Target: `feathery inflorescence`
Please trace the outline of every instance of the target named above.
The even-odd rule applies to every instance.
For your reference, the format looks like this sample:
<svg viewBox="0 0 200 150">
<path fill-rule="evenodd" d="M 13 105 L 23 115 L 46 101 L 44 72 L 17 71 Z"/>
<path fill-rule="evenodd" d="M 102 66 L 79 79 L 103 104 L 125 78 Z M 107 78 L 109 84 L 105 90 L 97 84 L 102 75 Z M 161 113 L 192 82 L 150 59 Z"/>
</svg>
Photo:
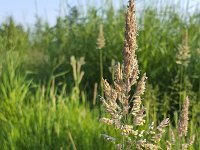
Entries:
<svg viewBox="0 0 200 150">
<path fill-rule="evenodd" d="M 189 99 L 187 96 L 183 104 L 181 113 L 179 119 L 178 127 L 178 131 L 179 137 L 183 137 L 184 135 L 186 138 L 188 131 L 188 125 L 189 119 L 188 115 L 189 111 Z M 183 143 L 182 146 L 182 150 L 187 150 L 189 146 L 190 146 L 194 143 L 195 139 L 195 135 L 193 135 L 189 138 L 191 139 L 186 143 Z"/>
<path fill-rule="evenodd" d="M 183 104 L 182 109 L 179 120 L 178 125 L 178 132 L 180 137 L 185 136 L 187 135 L 188 127 L 188 119 L 189 121 L 188 114 L 189 104 L 189 100 L 187 96 Z"/>
<path fill-rule="evenodd" d="M 103 29 L 103 24 L 100 24 L 99 28 L 99 32 L 96 44 L 97 44 L 97 49 L 102 49 L 105 45 L 105 41 Z"/>
<path fill-rule="evenodd" d="M 115 143 L 118 150 L 119 149 L 130 149 L 134 148 L 141 149 L 159 149 L 157 142 L 161 139 L 164 129 L 169 123 L 169 119 L 164 119 L 157 128 L 154 128 L 154 124 L 150 125 L 148 130 L 138 130 L 138 127 L 145 124 L 145 110 L 146 110 L 142 104 L 142 96 L 145 91 L 146 75 L 145 73 L 138 82 L 138 78 L 139 72 L 138 61 L 136 55 L 136 51 L 137 47 L 136 38 L 137 32 L 135 10 L 135 0 L 129 0 L 128 9 L 126 15 L 126 20 L 125 35 L 123 53 L 124 61 L 123 65 L 117 64 L 114 69 L 114 86 L 110 85 L 106 80 L 102 79 L 104 89 L 105 97 L 101 97 L 101 100 L 106 111 L 109 115 L 109 117 L 104 117 L 99 120 L 106 124 L 114 126 L 118 130 L 120 131 L 123 138 L 123 142 L 121 144 L 116 138 L 103 134 L 104 138 Z M 133 95 L 132 93 L 132 85 L 136 85 L 136 89 Z M 150 137 L 148 139 L 145 137 Z"/>
<path fill-rule="evenodd" d="M 190 57 L 191 57 L 190 51 L 188 43 L 188 31 L 187 29 L 183 38 L 182 44 L 180 46 L 179 44 L 178 51 L 178 52 L 176 56 L 176 63 L 184 66 L 187 67 L 190 61 Z"/>
<path fill-rule="evenodd" d="M 190 141 L 186 140 L 188 135 L 188 125 L 189 119 L 188 115 L 189 111 L 188 108 L 189 110 L 189 99 L 187 96 L 183 104 L 181 112 L 179 117 L 178 124 L 178 128 L 176 132 L 177 132 L 178 137 L 176 139 L 176 137 L 173 131 L 171 130 L 170 129 L 171 136 L 171 140 L 169 141 L 167 141 L 167 150 L 171 150 L 173 148 L 171 147 L 176 147 L 176 140 L 180 140 L 178 141 L 182 144 L 179 145 L 182 147 L 178 147 L 178 149 L 187 150 L 189 147 L 190 146 L 194 143 L 195 139 L 195 135 L 192 135 L 189 140 Z"/>
</svg>

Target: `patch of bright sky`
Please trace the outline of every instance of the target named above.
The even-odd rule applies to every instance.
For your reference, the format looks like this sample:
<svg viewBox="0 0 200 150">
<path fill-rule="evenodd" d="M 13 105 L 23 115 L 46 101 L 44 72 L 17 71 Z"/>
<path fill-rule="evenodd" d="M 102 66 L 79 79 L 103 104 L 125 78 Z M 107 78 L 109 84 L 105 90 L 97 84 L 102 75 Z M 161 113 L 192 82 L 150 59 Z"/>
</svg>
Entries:
<svg viewBox="0 0 200 150">
<path fill-rule="evenodd" d="M 52 25 L 55 23 L 57 15 L 58 16 L 67 14 L 69 7 L 67 6 L 78 6 L 81 10 L 81 12 L 85 12 L 85 11 L 88 6 L 94 6 L 98 7 L 102 6 L 104 7 L 106 3 L 104 2 L 113 1 L 115 8 L 120 8 L 118 7 L 127 4 L 128 0 L 0 0 L 0 24 L 4 21 L 5 21 L 8 16 L 13 16 L 14 20 L 18 23 L 21 23 L 28 26 L 35 24 L 36 14 L 40 17 L 46 20 Z M 189 10 L 196 10 L 194 9 L 200 7 L 200 0 L 141 0 L 136 0 L 136 4 L 137 10 L 139 10 L 143 8 L 150 3 L 157 5 L 158 5 L 157 1 L 159 1 L 160 6 L 161 5 L 167 2 L 168 4 L 171 3 L 172 5 L 176 5 L 178 7 L 185 8 L 188 6 Z M 190 3 L 187 5 L 187 1 Z"/>
</svg>

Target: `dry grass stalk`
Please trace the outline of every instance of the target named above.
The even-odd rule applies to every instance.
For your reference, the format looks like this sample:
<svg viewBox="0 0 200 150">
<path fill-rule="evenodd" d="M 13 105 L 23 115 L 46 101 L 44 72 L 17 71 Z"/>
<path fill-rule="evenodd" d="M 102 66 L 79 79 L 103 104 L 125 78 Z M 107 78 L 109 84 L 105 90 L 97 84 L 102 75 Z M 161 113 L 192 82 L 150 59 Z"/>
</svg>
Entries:
<svg viewBox="0 0 200 150">
<path fill-rule="evenodd" d="M 123 66 L 118 63 L 114 69 L 114 87 L 109 84 L 106 80 L 102 79 L 103 84 L 104 88 L 105 98 L 101 96 L 101 100 L 106 110 L 109 115 L 109 118 L 104 118 L 99 119 L 105 124 L 113 126 L 120 131 L 123 138 L 123 143 L 118 143 L 117 139 L 110 136 L 104 134 L 104 138 L 111 139 L 116 145 L 117 149 L 130 149 L 134 148 L 139 149 L 150 149 L 154 150 L 156 149 L 160 149 L 156 142 L 160 140 L 161 137 L 164 132 L 164 128 L 169 124 L 169 119 L 164 119 L 156 129 L 154 129 L 154 124 L 150 125 L 148 132 L 143 130 L 138 131 L 136 127 L 144 125 L 145 121 L 144 116 L 145 109 L 142 104 L 142 98 L 141 98 L 145 91 L 145 84 L 147 79 L 146 74 L 143 75 L 139 82 L 137 81 L 139 72 L 138 65 L 138 61 L 136 55 L 136 51 L 137 47 L 136 40 L 137 28 L 136 28 L 135 5 L 135 0 L 129 0 L 128 9 L 126 15 L 126 27 L 124 45 L 123 51 L 124 61 Z M 136 90 L 134 94 L 130 94 L 131 87 L 137 84 Z M 147 136 L 152 138 L 146 139 Z"/>
</svg>

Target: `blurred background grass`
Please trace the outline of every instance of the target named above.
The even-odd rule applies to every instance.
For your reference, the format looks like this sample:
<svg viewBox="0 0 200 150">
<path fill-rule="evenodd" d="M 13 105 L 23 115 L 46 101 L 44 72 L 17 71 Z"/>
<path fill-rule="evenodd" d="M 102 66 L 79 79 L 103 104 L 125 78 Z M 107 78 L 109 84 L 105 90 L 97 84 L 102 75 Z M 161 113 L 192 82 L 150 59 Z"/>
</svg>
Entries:
<svg viewBox="0 0 200 150">
<path fill-rule="evenodd" d="M 99 99 L 100 91 L 100 70 L 99 51 L 96 44 L 99 28 L 99 24 L 103 24 L 106 45 L 102 50 L 103 61 L 103 76 L 111 82 L 112 76 L 112 66 L 118 62 L 122 62 L 122 53 L 124 29 L 124 22 L 125 6 L 123 2 L 119 0 L 117 5 L 111 1 L 105 1 L 95 6 L 89 3 L 83 10 L 80 6 L 74 6 L 66 5 L 68 12 L 64 15 L 57 16 L 55 24 L 50 24 L 43 18 L 36 14 L 36 20 L 34 26 L 28 27 L 16 22 L 14 17 L 8 17 L 5 21 L 0 24 L 0 140 L 0 149 L 102 149 L 112 149 L 112 146 L 105 142 L 100 136 L 101 133 L 108 132 L 117 132 L 107 128 L 98 122 L 99 117 L 104 113 L 100 105 Z M 137 51 L 141 73 L 146 72 L 148 77 L 148 85 L 144 99 L 144 103 L 147 108 L 147 123 L 154 121 L 158 123 L 164 117 L 171 117 L 171 128 L 177 127 L 177 115 L 180 111 L 180 107 L 186 95 L 189 95 L 190 101 L 190 126 L 189 135 L 195 133 L 196 139 L 194 146 L 190 149 L 198 149 L 200 146 L 199 134 L 200 98 L 200 10 L 199 5 L 189 6 L 189 0 L 184 3 L 177 1 L 175 5 L 171 5 L 172 1 L 167 4 L 160 0 L 153 0 L 151 1 L 136 2 L 137 7 L 138 35 L 137 39 L 138 47 Z M 188 42 L 191 56 L 187 67 L 182 67 L 176 63 L 176 54 L 186 31 L 188 31 Z M 71 56 L 75 56 L 75 60 L 70 62 Z M 84 57 L 85 64 L 78 59 Z M 78 65 L 82 69 L 76 69 Z M 80 76 L 84 72 L 83 78 Z M 99 85 L 96 90 L 95 85 Z M 166 137 L 170 134 L 167 132 Z"/>
</svg>

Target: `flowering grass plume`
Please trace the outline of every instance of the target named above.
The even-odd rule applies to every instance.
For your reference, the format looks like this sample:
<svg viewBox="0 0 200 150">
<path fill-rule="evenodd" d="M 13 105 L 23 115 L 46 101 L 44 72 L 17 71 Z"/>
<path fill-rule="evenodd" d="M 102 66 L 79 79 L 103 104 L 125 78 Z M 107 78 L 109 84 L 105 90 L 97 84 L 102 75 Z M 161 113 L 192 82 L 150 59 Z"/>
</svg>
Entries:
<svg viewBox="0 0 200 150">
<path fill-rule="evenodd" d="M 179 44 L 178 51 L 178 52 L 176 56 L 176 63 L 180 65 L 182 65 L 186 67 L 188 66 L 190 59 L 191 56 L 189 47 L 188 42 L 188 31 L 187 29 L 183 38 L 182 44 L 180 46 Z"/>
<path fill-rule="evenodd" d="M 181 139 L 182 136 L 182 138 L 187 136 L 188 130 L 188 125 L 189 119 L 188 115 L 189 109 L 189 99 L 187 96 L 183 104 L 181 113 L 179 118 L 178 127 L 178 134 Z M 190 146 L 194 143 L 195 137 L 195 135 L 192 135 L 187 143 L 183 143 L 182 146 L 182 150 L 187 150 L 189 147 Z"/>
<path fill-rule="evenodd" d="M 171 141 L 167 141 L 167 150 L 171 150 L 173 148 L 171 147 L 176 147 L 176 141 L 179 140 L 180 140 L 180 147 L 178 147 L 178 149 L 187 150 L 189 147 L 190 146 L 194 143 L 195 139 L 195 135 L 193 135 L 188 139 L 190 140 L 184 140 L 187 139 L 188 133 L 188 128 L 189 116 L 188 118 L 189 110 L 189 99 L 187 96 L 182 106 L 182 108 L 179 118 L 178 122 L 178 126 L 177 133 L 178 137 L 175 136 L 173 131 L 172 130 L 170 131 L 172 135 L 170 136 L 172 137 Z"/>
<path fill-rule="evenodd" d="M 103 24 L 100 24 L 99 28 L 99 32 L 96 44 L 97 45 L 97 49 L 102 49 L 105 45 L 105 41 L 103 29 Z"/>
<path fill-rule="evenodd" d="M 179 120 L 178 125 L 178 132 L 180 137 L 185 136 L 187 135 L 188 129 L 188 119 L 189 121 L 188 115 L 189 101 L 188 97 L 186 97 L 185 102 L 183 104 L 182 109 Z"/>
<path fill-rule="evenodd" d="M 140 130 L 139 127 L 145 125 L 145 110 L 146 110 L 142 104 L 142 96 L 145 92 L 146 74 L 144 74 L 138 82 L 139 76 L 138 61 L 136 55 L 137 44 L 136 41 L 137 29 L 136 25 L 135 8 L 135 0 L 129 0 L 128 9 L 126 15 L 126 20 L 125 35 L 123 53 L 124 61 L 123 65 L 117 64 L 114 69 L 114 86 L 110 85 L 106 80 L 102 79 L 103 84 L 104 88 L 105 98 L 101 96 L 101 100 L 106 111 L 110 116 L 99 119 L 105 124 L 114 126 L 121 134 L 122 140 L 113 137 L 105 134 L 101 134 L 106 140 L 111 141 L 115 143 L 117 149 L 130 149 L 134 148 L 139 149 L 160 149 L 158 144 L 165 130 L 164 129 L 169 123 L 169 118 L 165 119 L 161 122 L 157 128 L 154 128 L 154 124 L 149 125 L 149 130 Z M 135 85 L 136 89 L 132 95 L 132 86 Z"/>
</svg>

